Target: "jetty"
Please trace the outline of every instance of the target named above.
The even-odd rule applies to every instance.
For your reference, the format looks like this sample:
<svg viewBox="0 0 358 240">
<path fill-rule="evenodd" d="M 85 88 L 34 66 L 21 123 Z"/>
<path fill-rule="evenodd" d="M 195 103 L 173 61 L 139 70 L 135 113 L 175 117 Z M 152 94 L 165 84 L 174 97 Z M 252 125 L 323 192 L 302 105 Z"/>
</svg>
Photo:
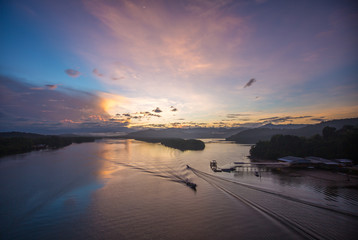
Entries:
<svg viewBox="0 0 358 240">
<path fill-rule="evenodd" d="M 249 171 L 255 171 L 260 168 L 264 168 L 269 169 L 267 168 L 276 169 L 287 167 L 289 167 L 289 164 L 285 162 L 235 162 L 228 164 L 225 165 L 221 167 L 218 167 L 217 162 L 215 159 L 210 162 L 210 166 L 213 172 L 228 172 L 244 170 Z"/>
</svg>

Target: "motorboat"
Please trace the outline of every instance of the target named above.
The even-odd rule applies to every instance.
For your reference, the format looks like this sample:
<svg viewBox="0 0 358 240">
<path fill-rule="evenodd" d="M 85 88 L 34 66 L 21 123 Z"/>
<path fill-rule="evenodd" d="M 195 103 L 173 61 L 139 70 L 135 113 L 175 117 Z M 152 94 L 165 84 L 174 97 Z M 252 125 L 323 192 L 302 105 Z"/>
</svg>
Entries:
<svg viewBox="0 0 358 240">
<path fill-rule="evenodd" d="M 186 185 L 196 191 L 197 184 L 196 184 L 192 182 L 188 180 L 190 179 L 186 179 L 185 182 Z"/>
</svg>

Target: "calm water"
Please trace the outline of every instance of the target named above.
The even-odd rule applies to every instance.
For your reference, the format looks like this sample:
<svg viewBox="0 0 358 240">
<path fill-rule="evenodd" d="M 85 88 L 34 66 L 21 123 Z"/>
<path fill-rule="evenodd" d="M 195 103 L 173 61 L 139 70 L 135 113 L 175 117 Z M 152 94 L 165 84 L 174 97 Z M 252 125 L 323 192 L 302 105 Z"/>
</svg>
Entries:
<svg viewBox="0 0 358 240">
<path fill-rule="evenodd" d="M 0 239 L 355 239 L 358 233 L 358 192 L 354 189 L 335 187 L 326 182 L 307 177 L 294 177 L 262 170 L 260 178 L 255 176 L 253 171 L 243 171 L 232 173 L 212 173 L 208 163 L 215 158 L 220 166 L 237 161 L 246 161 L 250 146 L 229 143 L 216 140 L 207 140 L 205 151 L 191 151 L 183 152 L 159 145 L 131 140 L 104 140 L 94 143 L 74 144 L 61 150 L 34 152 L 0 159 Z M 198 184 L 196 192 L 183 183 L 186 178 Z M 194 170 L 186 169 L 188 163 Z"/>
</svg>

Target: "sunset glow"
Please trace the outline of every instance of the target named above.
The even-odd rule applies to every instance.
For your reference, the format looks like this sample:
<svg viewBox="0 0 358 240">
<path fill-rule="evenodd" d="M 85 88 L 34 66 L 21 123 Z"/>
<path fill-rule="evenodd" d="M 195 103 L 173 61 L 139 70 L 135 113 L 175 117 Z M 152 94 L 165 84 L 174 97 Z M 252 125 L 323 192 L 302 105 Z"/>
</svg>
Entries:
<svg viewBox="0 0 358 240">
<path fill-rule="evenodd" d="M 167 127 L 226 127 L 255 126 L 267 123 L 317 123 L 324 120 L 358 117 L 358 73 L 357 34 L 358 12 L 354 1 L 260 1 L 254 0 L 232 1 L 227 0 L 211 1 L 200 0 L 190 1 L 110 1 L 104 0 L 62 1 L 6 1 L 2 6 L 1 22 L 2 36 L 0 65 L 1 89 L 1 102 L 0 115 L 2 131 L 12 130 L 62 132 L 66 129 L 90 131 L 124 131 L 128 128 Z"/>
</svg>

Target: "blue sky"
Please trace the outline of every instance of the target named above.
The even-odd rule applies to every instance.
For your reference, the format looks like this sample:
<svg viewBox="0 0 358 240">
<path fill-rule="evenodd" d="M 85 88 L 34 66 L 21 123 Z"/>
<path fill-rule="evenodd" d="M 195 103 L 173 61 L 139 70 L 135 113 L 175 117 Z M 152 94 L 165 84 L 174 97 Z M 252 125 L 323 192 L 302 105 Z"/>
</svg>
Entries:
<svg viewBox="0 0 358 240">
<path fill-rule="evenodd" d="M 358 9 L 355 1 L 283 1 L 261 0 L 231 1 L 227 0 L 215 1 L 196 0 L 192 1 L 99 1 L 95 0 L 69 1 L 14 0 L 2 3 L 0 20 L 2 32 L 0 66 L 1 94 L 0 111 L 2 130 L 18 130 L 37 131 L 42 128 L 57 131 L 91 131 L 90 125 L 97 131 L 121 131 L 125 128 L 202 126 L 207 127 L 228 127 L 247 126 L 265 122 L 259 119 L 277 117 L 273 123 L 316 123 L 318 119 L 324 120 L 357 117 L 358 109 L 358 70 L 357 33 Z"/>
</svg>

